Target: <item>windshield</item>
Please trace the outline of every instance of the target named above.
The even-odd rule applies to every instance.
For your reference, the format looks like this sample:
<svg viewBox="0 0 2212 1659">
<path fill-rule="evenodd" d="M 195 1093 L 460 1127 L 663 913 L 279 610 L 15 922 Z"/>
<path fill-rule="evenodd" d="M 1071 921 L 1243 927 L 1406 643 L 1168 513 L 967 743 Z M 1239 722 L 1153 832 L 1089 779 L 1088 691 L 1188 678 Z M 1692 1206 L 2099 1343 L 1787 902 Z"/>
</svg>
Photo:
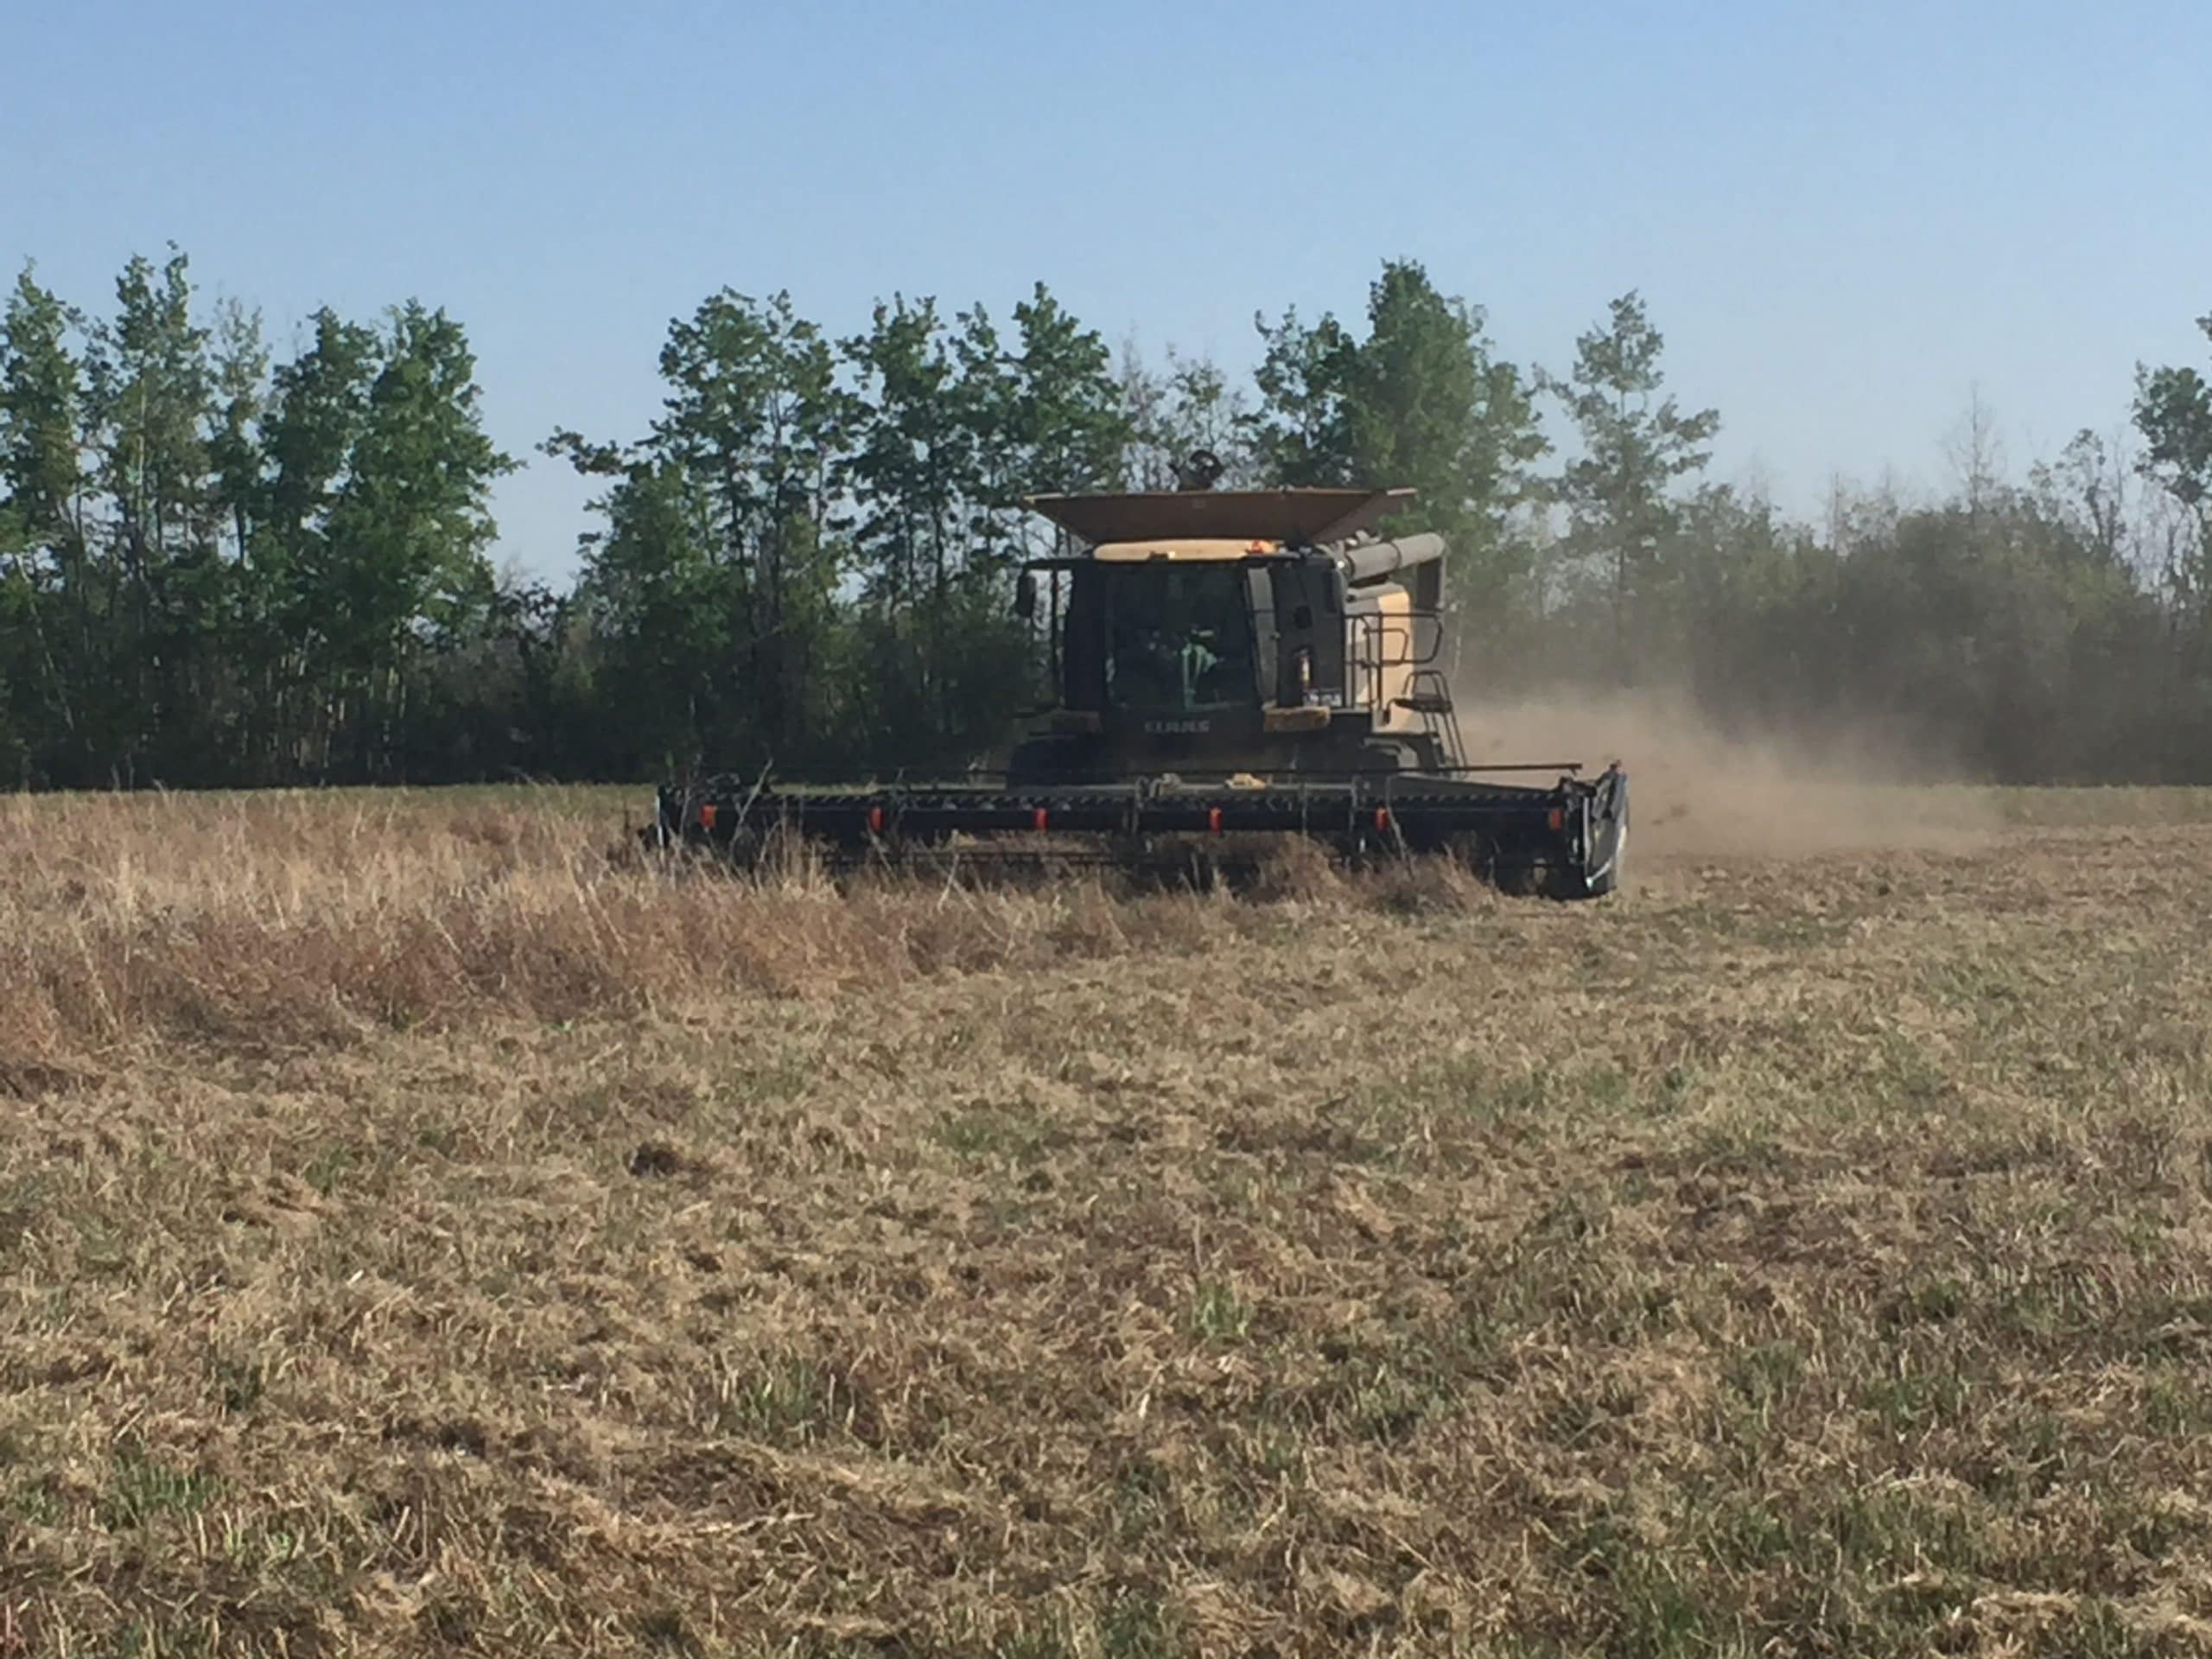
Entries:
<svg viewBox="0 0 2212 1659">
<path fill-rule="evenodd" d="M 1118 707 L 1178 713 L 1252 703 L 1256 695 L 1243 570 L 1234 563 L 1205 566 L 1147 566 L 1116 571 L 1105 586 L 1107 614 L 1106 688 L 1108 702 Z"/>
</svg>

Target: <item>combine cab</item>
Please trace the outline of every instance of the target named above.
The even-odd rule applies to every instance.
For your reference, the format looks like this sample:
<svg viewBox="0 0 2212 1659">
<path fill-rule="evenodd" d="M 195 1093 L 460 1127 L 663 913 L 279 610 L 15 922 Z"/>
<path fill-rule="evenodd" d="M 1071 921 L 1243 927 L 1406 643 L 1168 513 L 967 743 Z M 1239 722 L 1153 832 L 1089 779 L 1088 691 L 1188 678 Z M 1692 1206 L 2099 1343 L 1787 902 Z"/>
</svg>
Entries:
<svg viewBox="0 0 2212 1659">
<path fill-rule="evenodd" d="M 1047 652 L 1056 697 L 994 772 L 818 786 L 732 776 L 663 787 L 650 839 L 755 853 L 779 830 L 817 845 L 835 862 L 1064 859 L 1212 873 L 1250 867 L 1286 835 L 1317 841 L 1349 863 L 1419 852 L 1451 855 L 1506 889 L 1581 899 L 1610 892 L 1618 880 L 1628 819 L 1627 779 L 1617 764 L 1590 779 L 1572 761 L 1471 767 L 1465 761 L 1438 654 L 1444 542 L 1433 534 L 1378 539 L 1373 529 L 1411 499 L 1409 490 L 1186 491 L 1142 494 L 1034 497 L 1027 503 L 1084 550 L 1025 565 L 1015 603 Z"/>
</svg>

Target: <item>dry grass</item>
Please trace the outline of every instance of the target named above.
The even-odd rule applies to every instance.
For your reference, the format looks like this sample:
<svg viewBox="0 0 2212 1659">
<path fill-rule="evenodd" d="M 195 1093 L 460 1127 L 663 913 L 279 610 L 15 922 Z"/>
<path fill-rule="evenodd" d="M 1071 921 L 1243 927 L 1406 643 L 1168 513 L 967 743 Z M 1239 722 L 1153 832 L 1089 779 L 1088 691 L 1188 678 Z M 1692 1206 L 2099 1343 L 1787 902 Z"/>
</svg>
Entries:
<svg viewBox="0 0 2212 1659">
<path fill-rule="evenodd" d="M 1572 909 L 1399 877 L 1345 885 L 1305 872 L 1250 900 L 674 880 L 612 857 L 620 796 L 0 800 L 0 1653 L 998 1655 L 2158 1653 L 2212 1646 L 2211 835 L 2198 801 L 2102 798 L 2103 830 L 2080 796 L 2005 796 L 1976 844 L 1780 857 L 1689 848 L 1648 860 L 1635 893 Z"/>
</svg>

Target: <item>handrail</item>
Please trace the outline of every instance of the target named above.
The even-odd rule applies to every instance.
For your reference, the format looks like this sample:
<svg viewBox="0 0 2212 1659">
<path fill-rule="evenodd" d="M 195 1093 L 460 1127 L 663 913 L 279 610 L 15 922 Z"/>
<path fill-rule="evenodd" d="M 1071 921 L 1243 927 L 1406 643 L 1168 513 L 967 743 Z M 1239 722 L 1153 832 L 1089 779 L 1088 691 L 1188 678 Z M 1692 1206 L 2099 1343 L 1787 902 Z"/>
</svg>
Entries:
<svg viewBox="0 0 2212 1659">
<path fill-rule="evenodd" d="M 1348 669 L 1366 689 L 1365 707 L 1378 708 L 1382 702 L 1382 673 L 1389 668 L 1405 668 L 1415 671 L 1430 669 L 1440 656 L 1443 638 L 1442 616 L 1439 611 L 1426 608 L 1411 610 L 1399 616 L 1374 612 L 1353 613 L 1345 619 L 1353 636 Z M 1402 654 L 1385 655 L 1385 644 L 1393 634 L 1402 635 L 1408 644 Z M 1416 625 L 1424 621 L 1437 625 L 1427 636 L 1427 649 L 1419 649 L 1423 636 Z"/>
</svg>

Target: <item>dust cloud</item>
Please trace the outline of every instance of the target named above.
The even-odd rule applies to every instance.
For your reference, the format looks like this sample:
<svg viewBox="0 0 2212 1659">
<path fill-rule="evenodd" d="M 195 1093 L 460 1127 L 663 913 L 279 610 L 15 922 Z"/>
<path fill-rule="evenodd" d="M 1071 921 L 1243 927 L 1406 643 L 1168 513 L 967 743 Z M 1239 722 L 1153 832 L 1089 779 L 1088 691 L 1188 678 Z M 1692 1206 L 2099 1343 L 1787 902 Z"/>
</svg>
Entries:
<svg viewBox="0 0 2212 1659">
<path fill-rule="evenodd" d="M 1618 760 L 1630 779 L 1632 864 L 1654 856 L 1746 855 L 1794 856 L 1879 849 L 1954 849 L 1978 844 L 1996 827 L 1994 810 L 1978 791 L 1940 782 L 1944 769 L 1936 758 L 1910 755 L 1872 732 L 1826 733 L 1817 739 L 1722 731 L 1679 694 L 1573 691 L 1517 701 L 1462 695 L 1459 721 L 1469 764 L 1580 761 L 1589 774 Z"/>
</svg>

